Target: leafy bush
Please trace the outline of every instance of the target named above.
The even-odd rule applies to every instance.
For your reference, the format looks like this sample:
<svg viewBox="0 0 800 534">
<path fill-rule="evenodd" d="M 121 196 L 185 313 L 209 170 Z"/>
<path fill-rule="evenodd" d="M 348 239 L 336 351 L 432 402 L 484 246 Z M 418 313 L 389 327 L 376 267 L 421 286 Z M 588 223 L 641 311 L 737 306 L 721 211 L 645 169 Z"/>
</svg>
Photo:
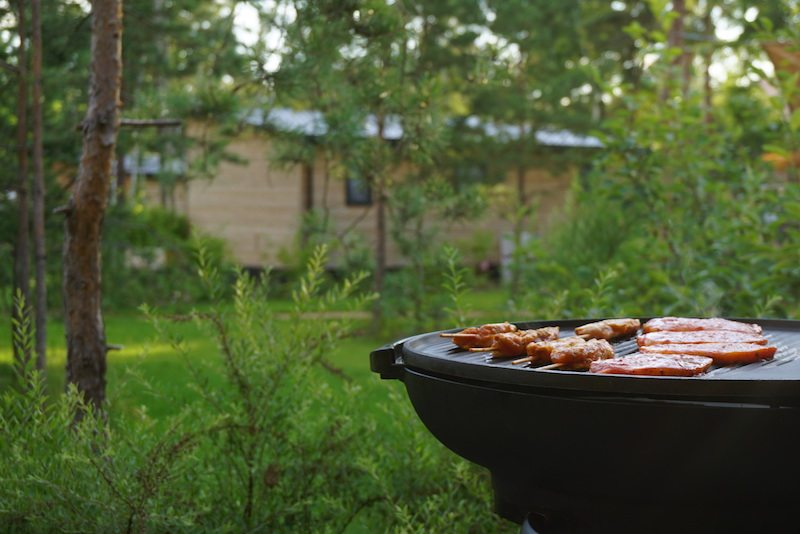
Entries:
<svg viewBox="0 0 800 534">
<path fill-rule="evenodd" d="M 110 210 L 106 219 L 103 243 L 104 281 L 104 307 L 127 309 L 143 304 L 187 306 L 202 302 L 206 294 L 196 275 L 195 251 L 200 240 L 208 258 L 219 268 L 224 268 L 227 260 L 223 241 L 205 236 L 195 237 L 188 219 L 184 216 L 158 208 L 135 204 L 118 206 Z"/>
<path fill-rule="evenodd" d="M 773 313 L 790 316 L 799 310 L 800 271 L 793 260 L 798 242 L 795 219 L 800 211 L 800 186 L 783 179 L 763 163 L 719 122 L 707 123 L 703 108 L 692 99 L 655 106 L 646 94 L 628 98 L 628 105 L 609 124 L 607 146 L 592 172 L 575 185 L 571 203 L 562 222 L 551 236 L 533 245 L 540 260 L 528 268 L 529 306 L 546 309 L 562 295 L 560 303 L 565 315 L 680 314 L 751 316 Z M 602 279 L 607 300 L 598 308 L 588 296 L 596 279 Z"/>
<path fill-rule="evenodd" d="M 336 284 L 326 280 L 323 251 L 311 256 L 308 270 L 293 293 L 294 309 L 288 318 L 274 312 L 268 298 L 268 277 L 259 281 L 242 274 L 236 278 L 232 305 L 225 300 L 225 278 L 203 252 L 199 256 L 202 281 L 213 308 L 184 315 L 164 314 L 145 309 L 163 335 L 184 358 L 199 398 L 178 409 L 178 415 L 156 422 L 143 410 L 122 416 L 91 413 L 74 389 L 55 399 L 47 399 L 38 376 L 23 371 L 20 389 L 4 393 L 0 407 L 0 523 L 20 532 L 63 531 L 154 532 L 170 531 L 257 532 L 342 531 L 350 527 L 365 531 L 421 532 L 430 530 L 499 531 L 510 525 L 491 514 L 487 475 L 448 452 L 428 435 L 405 399 L 395 394 L 383 408 L 390 415 L 380 421 L 361 408 L 366 401 L 361 389 L 324 371 L 335 369 L 325 357 L 337 340 L 352 330 L 349 320 L 325 314 L 330 308 L 359 307 L 367 298 L 356 293 L 363 274 Z M 170 326 L 176 321 L 195 321 L 218 342 L 219 360 L 208 364 L 192 359 L 191 346 Z M 21 344 L 30 346 L 30 328 L 17 325 Z M 141 387 L 133 382 L 119 387 Z"/>
</svg>

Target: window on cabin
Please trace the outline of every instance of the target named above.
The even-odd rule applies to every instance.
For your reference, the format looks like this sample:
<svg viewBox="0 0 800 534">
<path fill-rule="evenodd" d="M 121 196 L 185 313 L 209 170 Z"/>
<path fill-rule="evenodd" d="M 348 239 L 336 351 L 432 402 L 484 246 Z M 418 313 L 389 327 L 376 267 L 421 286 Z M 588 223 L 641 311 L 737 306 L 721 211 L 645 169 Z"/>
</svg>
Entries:
<svg viewBox="0 0 800 534">
<path fill-rule="evenodd" d="M 369 184 L 365 179 L 354 177 L 348 177 L 345 181 L 345 187 L 346 205 L 351 206 L 368 206 L 372 204 L 372 192 Z"/>
<path fill-rule="evenodd" d="M 456 190 L 460 191 L 477 184 L 484 183 L 487 181 L 488 173 L 487 165 L 473 162 L 462 162 L 454 167 L 453 172 L 453 182 Z"/>
</svg>

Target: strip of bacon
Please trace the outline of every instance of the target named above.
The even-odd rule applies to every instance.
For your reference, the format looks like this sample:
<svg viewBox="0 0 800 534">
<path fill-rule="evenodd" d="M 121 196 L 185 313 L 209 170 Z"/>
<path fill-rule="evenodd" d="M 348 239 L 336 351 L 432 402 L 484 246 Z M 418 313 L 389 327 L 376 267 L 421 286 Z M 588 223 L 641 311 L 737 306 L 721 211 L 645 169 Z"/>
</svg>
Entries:
<svg viewBox="0 0 800 534">
<path fill-rule="evenodd" d="M 777 347 L 760 345 L 751 343 L 701 343 L 699 344 L 670 344 L 650 345 L 641 347 L 640 351 L 644 353 L 663 354 L 683 354 L 704 356 L 712 358 L 716 364 L 720 365 L 752 363 L 758 361 L 772 359 L 777 351 Z"/>
<path fill-rule="evenodd" d="M 754 334 L 762 334 L 762 328 L 756 324 L 745 323 L 719 318 L 708 318 L 704 319 L 677 317 L 662 317 L 652 319 L 646 322 L 642 328 L 644 333 L 659 331 L 687 331 L 712 330 L 733 331 Z"/>
<path fill-rule="evenodd" d="M 637 342 L 640 346 L 644 346 L 662 344 L 687 344 L 710 343 L 752 343 L 760 345 L 767 345 L 767 339 L 760 335 L 749 333 L 726 331 L 700 330 L 702 331 L 680 331 L 676 332 L 668 331 L 662 331 L 646 333 L 637 337 Z"/>
<path fill-rule="evenodd" d="M 635 353 L 621 358 L 615 358 L 592 362 L 589 369 L 591 373 L 663 376 L 694 376 L 705 372 L 711 365 L 713 360 L 709 357 L 690 355 L 672 355 Z"/>
<path fill-rule="evenodd" d="M 637 333 L 641 322 L 637 319 L 623 318 L 617 319 L 609 319 L 591 323 L 575 328 L 576 335 L 586 338 L 611 340 L 620 337 L 631 336 Z"/>
</svg>

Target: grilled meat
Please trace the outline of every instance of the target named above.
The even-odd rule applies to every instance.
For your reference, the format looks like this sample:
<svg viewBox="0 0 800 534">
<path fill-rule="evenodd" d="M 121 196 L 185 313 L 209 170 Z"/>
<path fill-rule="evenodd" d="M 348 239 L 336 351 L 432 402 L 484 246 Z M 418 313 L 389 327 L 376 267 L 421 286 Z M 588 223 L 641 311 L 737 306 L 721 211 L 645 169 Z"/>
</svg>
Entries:
<svg viewBox="0 0 800 534">
<path fill-rule="evenodd" d="M 613 347 L 605 340 L 598 340 L 594 339 L 587 341 L 578 337 L 570 337 L 556 340 L 529 344 L 527 348 L 528 357 L 511 363 L 531 362 L 533 364 L 559 364 L 562 369 L 581 370 L 588 369 L 592 361 L 614 357 Z"/>
<path fill-rule="evenodd" d="M 560 364 L 562 368 L 574 370 L 586 370 L 590 368 L 590 364 L 594 361 L 613 358 L 614 354 L 613 348 L 607 340 L 590 339 L 584 343 L 567 346 L 562 345 L 554 348 L 550 355 L 550 360 L 555 364 Z"/>
<path fill-rule="evenodd" d="M 672 355 L 635 353 L 624 357 L 591 362 L 589 370 L 593 373 L 662 376 L 694 376 L 705 372 L 711 365 L 713 361 L 710 357 L 681 354 Z"/>
<path fill-rule="evenodd" d="M 609 340 L 636 334 L 640 326 L 640 322 L 638 319 L 622 318 L 617 319 L 609 319 L 591 323 L 575 328 L 576 335 L 586 338 L 601 339 Z"/>
<path fill-rule="evenodd" d="M 638 346 L 644 346 L 662 344 L 687 344 L 710 343 L 751 343 L 761 345 L 767 345 L 767 339 L 758 334 L 729 331 L 700 330 L 698 331 L 663 331 L 651 332 L 640 335 L 637 339 Z"/>
<path fill-rule="evenodd" d="M 544 341 L 554 340 L 558 339 L 559 333 L 559 327 L 546 327 L 538 329 L 525 330 L 498 334 L 494 335 L 492 345 L 482 349 L 491 352 L 493 358 L 508 358 L 526 355 L 526 348 L 529 344 Z M 475 351 L 482 350 L 478 348 L 473 348 L 469 350 Z"/>
<path fill-rule="evenodd" d="M 586 340 L 576 336 L 561 338 L 554 340 L 528 344 L 526 350 L 528 358 L 511 363 L 520 363 L 529 362 L 533 364 L 548 364 L 553 363 L 551 359 L 551 355 L 554 350 L 559 349 L 565 350 L 569 348 L 587 344 Z"/>
<path fill-rule="evenodd" d="M 514 332 L 518 330 L 516 326 L 507 322 L 487 324 L 477 327 L 469 327 L 457 333 L 442 333 L 441 337 L 451 338 L 454 344 L 464 349 L 468 349 L 476 347 L 482 347 L 491 346 L 494 340 L 494 336 L 501 333 Z"/>
<path fill-rule="evenodd" d="M 703 330 L 730 331 L 746 333 L 758 335 L 762 334 L 762 329 L 759 325 L 739 322 L 720 318 L 708 318 L 704 319 L 676 317 L 663 317 L 651 319 L 644 324 L 642 329 L 644 333 L 659 331 L 698 331 Z"/>
<path fill-rule="evenodd" d="M 744 364 L 773 358 L 777 350 L 775 346 L 767 346 L 750 343 L 701 343 L 697 344 L 670 344 L 648 345 L 640 348 L 641 352 L 653 354 L 682 354 L 703 356 L 712 358 L 715 364 L 721 365 L 736 364 Z"/>
</svg>

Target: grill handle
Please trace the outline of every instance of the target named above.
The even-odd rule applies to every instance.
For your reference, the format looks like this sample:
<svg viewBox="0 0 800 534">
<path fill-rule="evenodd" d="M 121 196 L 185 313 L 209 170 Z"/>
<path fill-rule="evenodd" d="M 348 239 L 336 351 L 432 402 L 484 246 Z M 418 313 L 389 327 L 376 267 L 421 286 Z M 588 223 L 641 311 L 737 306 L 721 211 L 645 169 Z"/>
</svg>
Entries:
<svg viewBox="0 0 800 534">
<path fill-rule="evenodd" d="M 370 363 L 371 371 L 380 374 L 381 379 L 397 379 L 402 380 L 404 367 L 402 360 L 402 344 L 409 338 L 405 338 L 385 345 L 377 349 L 373 350 L 370 354 Z"/>
</svg>

